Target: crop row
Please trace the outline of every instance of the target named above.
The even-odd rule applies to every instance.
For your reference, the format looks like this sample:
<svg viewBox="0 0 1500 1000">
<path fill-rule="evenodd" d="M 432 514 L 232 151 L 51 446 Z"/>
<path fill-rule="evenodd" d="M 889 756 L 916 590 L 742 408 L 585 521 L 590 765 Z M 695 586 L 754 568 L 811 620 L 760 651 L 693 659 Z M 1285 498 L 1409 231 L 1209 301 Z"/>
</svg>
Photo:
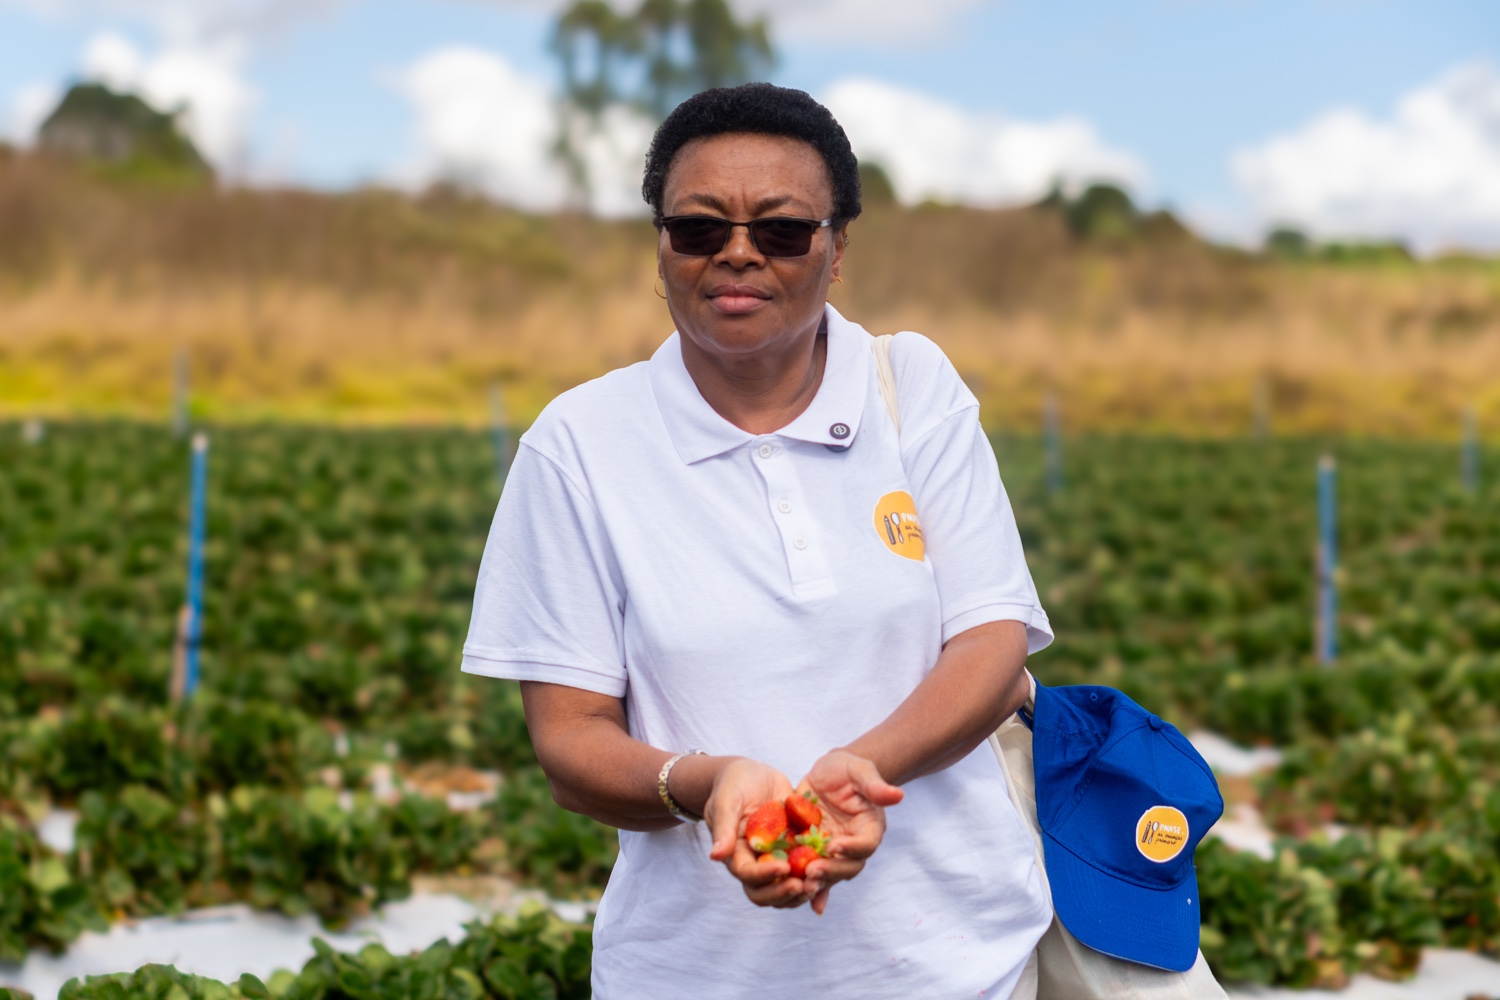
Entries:
<svg viewBox="0 0 1500 1000">
<path fill-rule="evenodd" d="M 58 950 L 86 929 L 103 927 L 111 918 L 177 913 L 189 907 L 241 902 L 294 915 L 311 911 L 336 927 L 382 903 L 407 897 L 415 874 L 499 872 L 563 893 L 587 892 L 606 877 L 616 849 L 612 830 L 554 806 L 541 773 L 533 767 L 515 772 L 502 785 L 495 802 L 478 811 L 455 811 L 442 801 L 410 793 L 385 803 L 368 793 L 342 794 L 321 786 L 293 792 L 242 785 L 187 803 L 145 786 L 129 785 L 114 794 L 88 791 L 81 797 L 73 851 L 63 856 L 48 848 L 22 818 L 0 815 L 0 960 L 19 960 L 32 945 Z"/>
<path fill-rule="evenodd" d="M 180 705 L 169 707 L 135 703 L 115 696 L 46 709 L 29 718 L 0 719 L 0 801 L 71 801 L 84 791 L 115 792 L 127 785 L 144 785 L 183 800 L 209 792 L 228 792 L 248 778 L 257 784 L 294 789 L 314 782 L 357 788 L 378 763 L 445 761 L 499 769 L 523 768 L 534 763 L 515 685 L 481 683 L 464 689 L 470 700 L 365 731 L 347 731 L 334 720 L 316 720 L 298 709 L 270 701 L 230 698 L 208 690 Z"/>
<path fill-rule="evenodd" d="M 477 563 L 498 492 L 487 442 L 480 435 L 383 433 L 316 434 L 242 431 L 216 433 L 210 457 L 203 662 L 204 684 L 225 694 L 281 701 L 317 716 L 358 723 L 442 705 L 450 696 Z M 185 577 L 186 448 L 172 436 L 134 426 L 59 429 L 30 449 L 0 434 L 0 586 L 0 717 L 110 694 L 164 702 L 172 641 Z"/>
<path fill-rule="evenodd" d="M 1196 862 L 1203 917 L 1202 948 L 1213 969 L 1223 980 L 1286 984 L 1296 987 L 1341 988 L 1352 973 L 1362 971 L 1397 980 L 1414 972 L 1423 947 L 1437 945 L 1500 954 L 1500 797 L 1492 792 L 1475 804 L 1483 831 L 1466 834 L 1437 830 L 1415 833 L 1393 828 L 1341 836 L 1278 841 L 1273 860 L 1232 850 L 1212 838 L 1199 847 Z"/>
<path fill-rule="evenodd" d="M 1069 676 L 1113 668 L 1128 671 L 1152 662 L 1246 670 L 1310 662 L 1313 640 L 1316 462 L 1324 451 L 1337 457 L 1341 608 L 1338 643 L 1344 651 L 1444 655 L 1500 653 L 1500 489 L 1462 490 L 1457 448 L 1438 444 L 1342 441 L 1195 441 L 1131 438 L 1096 438 L 1067 441 L 1063 488 L 1056 493 L 1046 491 L 1041 447 L 1035 439 L 1005 437 L 995 442 L 1032 568 L 1059 639 L 1036 663 Z"/>
<path fill-rule="evenodd" d="M 1412 713 L 1398 709 L 1379 725 L 1334 739 L 1304 743 L 1287 750 L 1280 765 L 1260 780 L 1260 795 L 1266 816 L 1273 825 L 1289 833 L 1302 834 L 1328 823 L 1369 828 L 1390 826 L 1408 829 L 1460 828 L 1468 824 L 1487 789 L 1500 786 L 1500 731 L 1493 727 L 1457 730 L 1427 721 L 1419 722 Z"/>
<path fill-rule="evenodd" d="M 1415 835 L 1388 828 L 1373 835 L 1281 842 L 1272 860 L 1235 852 L 1210 839 L 1199 848 L 1197 866 L 1204 921 L 1202 941 L 1204 952 L 1220 978 L 1338 989 L 1354 972 L 1367 971 L 1393 978 L 1411 974 L 1425 945 L 1494 950 L 1500 943 L 1500 837 L 1500 794 L 1479 804 L 1490 835 L 1486 845 L 1431 833 Z M 375 945 L 354 956 L 339 956 L 319 943 L 317 955 L 299 976 L 281 973 L 267 985 L 247 975 L 231 987 L 159 967 L 67 986 L 64 998 L 148 996 L 229 997 L 531 997 L 586 995 L 589 955 L 586 935 L 575 934 L 562 950 L 539 946 L 544 922 L 534 917 L 526 924 L 529 940 L 482 948 L 485 956 L 502 956 L 527 974 L 520 980 L 503 979 L 482 960 L 474 964 L 468 940 L 454 948 L 442 942 L 418 956 L 394 958 Z M 3 898 L 37 911 L 35 926 L 57 941 L 101 921 L 86 895 L 55 858 L 16 858 L 12 847 L 0 836 L 0 882 L 7 890 Z M 29 867 L 35 884 L 3 885 L 12 869 Z M 472 934 L 513 934 L 498 924 L 471 927 Z M 377 854 L 368 843 L 361 846 L 366 855 Z M 171 856 L 159 848 L 152 857 Z"/>
<path fill-rule="evenodd" d="M 497 495 L 491 444 L 483 434 L 455 431 L 316 432 L 259 429 L 215 431 L 210 461 L 203 666 L 205 685 L 228 695 L 273 700 L 356 727 L 443 707 L 451 700 L 477 564 Z M 1308 664 L 1312 638 L 1315 442 L 1197 442 L 1104 438 L 1069 441 L 1062 492 L 1045 492 L 1036 441 L 1006 437 L 996 442 L 1036 578 L 1059 638 L 1035 663 L 1056 681 L 1204 671 L 1216 678 Z M 175 617 L 183 596 L 187 462 L 183 442 L 150 427 L 57 428 L 42 444 L 28 447 L 0 428 L 0 542 L 9 557 L 0 568 L 0 717 L 115 693 L 145 702 L 164 700 Z M 1354 656 L 1447 658 L 1500 655 L 1500 517 L 1488 496 L 1459 490 L 1454 449 L 1422 445 L 1340 442 L 1341 648 Z"/>
<path fill-rule="evenodd" d="M 466 925 L 466 935 L 455 944 L 445 939 L 414 955 L 396 956 L 374 943 L 353 954 L 336 952 L 320 939 L 313 942 L 315 953 L 299 972 L 280 971 L 265 981 L 247 974 L 230 984 L 181 972 L 169 966 L 151 965 L 130 973 L 70 980 L 59 993 L 59 1000 L 134 1000 L 138 998 L 169 1000 L 484 1000 L 587 1000 L 590 995 L 591 937 L 588 928 L 565 924 L 545 914 L 535 913 L 516 918 L 499 917 Z M 30 1000 L 24 994 L 0 988 L 0 1000 Z"/>
</svg>

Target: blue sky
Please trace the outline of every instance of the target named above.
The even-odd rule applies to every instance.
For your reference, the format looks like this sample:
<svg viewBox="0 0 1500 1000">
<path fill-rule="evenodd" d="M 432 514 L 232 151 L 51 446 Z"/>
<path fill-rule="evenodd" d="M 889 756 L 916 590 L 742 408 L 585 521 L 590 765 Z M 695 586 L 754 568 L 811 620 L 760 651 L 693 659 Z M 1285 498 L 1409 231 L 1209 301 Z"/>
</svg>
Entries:
<svg viewBox="0 0 1500 1000">
<path fill-rule="evenodd" d="M 1209 228 L 1244 237 L 1283 216 L 1329 235 L 1401 235 L 1422 243 L 1500 243 L 1500 4 L 1490 0 L 1071 0 L 927 0 L 919 4 L 881 0 L 743 0 L 770 11 L 781 57 L 772 79 L 827 99 L 862 153 L 896 166 L 901 193 L 991 204 L 1025 199 L 1037 176 L 1011 167 L 1029 155 L 1043 168 L 1068 176 L 1115 175 L 1149 202 L 1174 206 Z M 544 205 L 552 188 L 516 179 L 536 165 L 518 166 L 503 137 L 471 142 L 434 122 L 468 120 L 443 88 L 490 86 L 494 104 L 516 104 L 511 88 L 553 88 L 556 72 L 544 47 L 556 0 L 0 0 L 0 124 L 22 141 L 43 97 L 68 80 L 110 62 L 99 51 L 135 50 L 116 77 L 152 81 L 157 93 L 218 93 L 219 108 L 204 126 L 247 176 L 334 187 L 374 180 L 416 180 L 458 159 L 490 172 L 497 197 L 518 184 L 516 200 Z M 416 97 L 414 67 L 458 47 L 492 62 L 429 74 L 433 82 Z M 936 117 L 948 123 L 940 133 L 888 123 L 882 109 L 900 106 L 925 127 Z M 502 133 L 513 119 L 491 117 Z"/>
</svg>

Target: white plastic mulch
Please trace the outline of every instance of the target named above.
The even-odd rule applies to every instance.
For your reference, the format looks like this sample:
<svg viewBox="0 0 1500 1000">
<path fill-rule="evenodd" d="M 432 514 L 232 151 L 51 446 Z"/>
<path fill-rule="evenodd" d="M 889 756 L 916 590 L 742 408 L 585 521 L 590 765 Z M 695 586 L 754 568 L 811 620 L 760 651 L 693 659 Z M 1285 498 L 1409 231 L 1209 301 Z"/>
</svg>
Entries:
<svg viewBox="0 0 1500 1000">
<path fill-rule="evenodd" d="M 1361 975 L 1354 978 L 1349 987 L 1341 991 L 1308 990 L 1298 991 L 1259 987 L 1228 991 L 1234 1000 L 1268 1000 L 1272 998 L 1279 1000 L 1470 1000 L 1474 998 L 1500 998 L 1500 962 L 1461 951 L 1441 949 L 1425 949 L 1416 977 L 1401 983 L 1387 982 Z"/>
<path fill-rule="evenodd" d="M 1243 777 L 1277 766 L 1281 761 L 1281 751 L 1271 747 L 1243 748 L 1212 732 L 1198 731 L 1189 734 L 1188 738 L 1192 745 L 1216 773 L 1233 777 Z"/>
</svg>

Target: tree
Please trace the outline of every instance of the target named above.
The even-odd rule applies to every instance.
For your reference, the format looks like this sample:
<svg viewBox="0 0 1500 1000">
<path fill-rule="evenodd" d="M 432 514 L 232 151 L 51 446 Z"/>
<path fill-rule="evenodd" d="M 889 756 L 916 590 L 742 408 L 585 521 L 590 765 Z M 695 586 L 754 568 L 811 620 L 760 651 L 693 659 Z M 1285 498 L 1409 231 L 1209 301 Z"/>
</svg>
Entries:
<svg viewBox="0 0 1500 1000">
<path fill-rule="evenodd" d="M 211 178 L 212 170 L 177 123 L 180 112 L 167 113 L 156 110 L 136 95 L 116 92 L 99 83 L 73 85 L 38 130 L 39 147 L 50 152 L 102 166 L 126 175 L 171 181 L 198 182 Z"/>
<path fill-rule="evenodd" d="M 1181 226 L 1173 219 L 1154 219 L 1143 217 L 1125 190 L 1118 186 L 1106 183 L 1091 184 L 1075 197 L 1068 196 L 1061 180 L 1057 179 L 1053 183 L 1047 195 L 1031 206 L 1035 209 L 1058 212 L 1075 238 L 1117 243 L 1136 235 L 1145 221 L 1150 221 L 1154 236 L 1169 235 L 1173 225 Z"/>
<path fill-rule="evenodd" d="M 605 0 L 577 0 L 558 17 L 550 46 L 561 67 L 563 82 L 559 136 L 554 150 L 567 168 L 580 195 L 587 192 L 588 180 L 580 149 L 591 133 L 598 132 L 609 109 L 623 106 L 658 122 L 684 98 L 704 89 L 747 82 L 770 68 L 776 61 L 765 18 L 738 21 L 726 0 L 644 0 L 633 14 L 620 14 Z"/>
<path fill-rule="evenodd" d="M 1305 233 L 1300 230 L 1287 226 L 1274 228 L 1267 236 L 1264 243 L 1264 251 L 1269 256 L 1285 259 L 1300 260 L 1311 256 L 1314 249 L 1313 243 Z"/>
<path fill-rule="evenodd" d="M 1066 207 L 1066 216 L 1069 227 L 1076 235 L 1087 238 L 1118 239 L 1131 235 L 1136 228 L 1138 213 L 1129 196 L 1118 186 L 1107 184 L 1093 184 L 1086 188 L 1081 195 Z"/>
<path fill-rule="evenodd" d="M 893 204 L 896 200 L 895 188 L 887 172 L 878 162 L 860 160 L 858 166 L 862 201 L 866 206 Z"/>
</svg>

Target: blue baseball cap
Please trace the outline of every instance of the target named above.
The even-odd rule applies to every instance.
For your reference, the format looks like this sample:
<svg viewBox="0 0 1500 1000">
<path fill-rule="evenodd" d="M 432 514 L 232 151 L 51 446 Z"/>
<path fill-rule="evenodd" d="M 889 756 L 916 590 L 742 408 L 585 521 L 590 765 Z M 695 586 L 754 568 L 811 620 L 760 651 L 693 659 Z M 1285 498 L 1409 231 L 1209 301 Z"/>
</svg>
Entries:
<svg viewBox="0 0 1500 1000">
<path fill-rule="evenodd" d="M 1114 689 L 1097 686 L 1047 687 L 1037 684 L 1032 722 L 1037 811 L 1054 908 L 1064 927 L 1087 947 L 1118 958 L 1179 973 L 1195 965 L 1199 944 L 1200 910 L 1194 863 L 1195 847 L 1223 812 L 1223 801 L 1210 767 L 1177 729 Z"/>
</svg>

